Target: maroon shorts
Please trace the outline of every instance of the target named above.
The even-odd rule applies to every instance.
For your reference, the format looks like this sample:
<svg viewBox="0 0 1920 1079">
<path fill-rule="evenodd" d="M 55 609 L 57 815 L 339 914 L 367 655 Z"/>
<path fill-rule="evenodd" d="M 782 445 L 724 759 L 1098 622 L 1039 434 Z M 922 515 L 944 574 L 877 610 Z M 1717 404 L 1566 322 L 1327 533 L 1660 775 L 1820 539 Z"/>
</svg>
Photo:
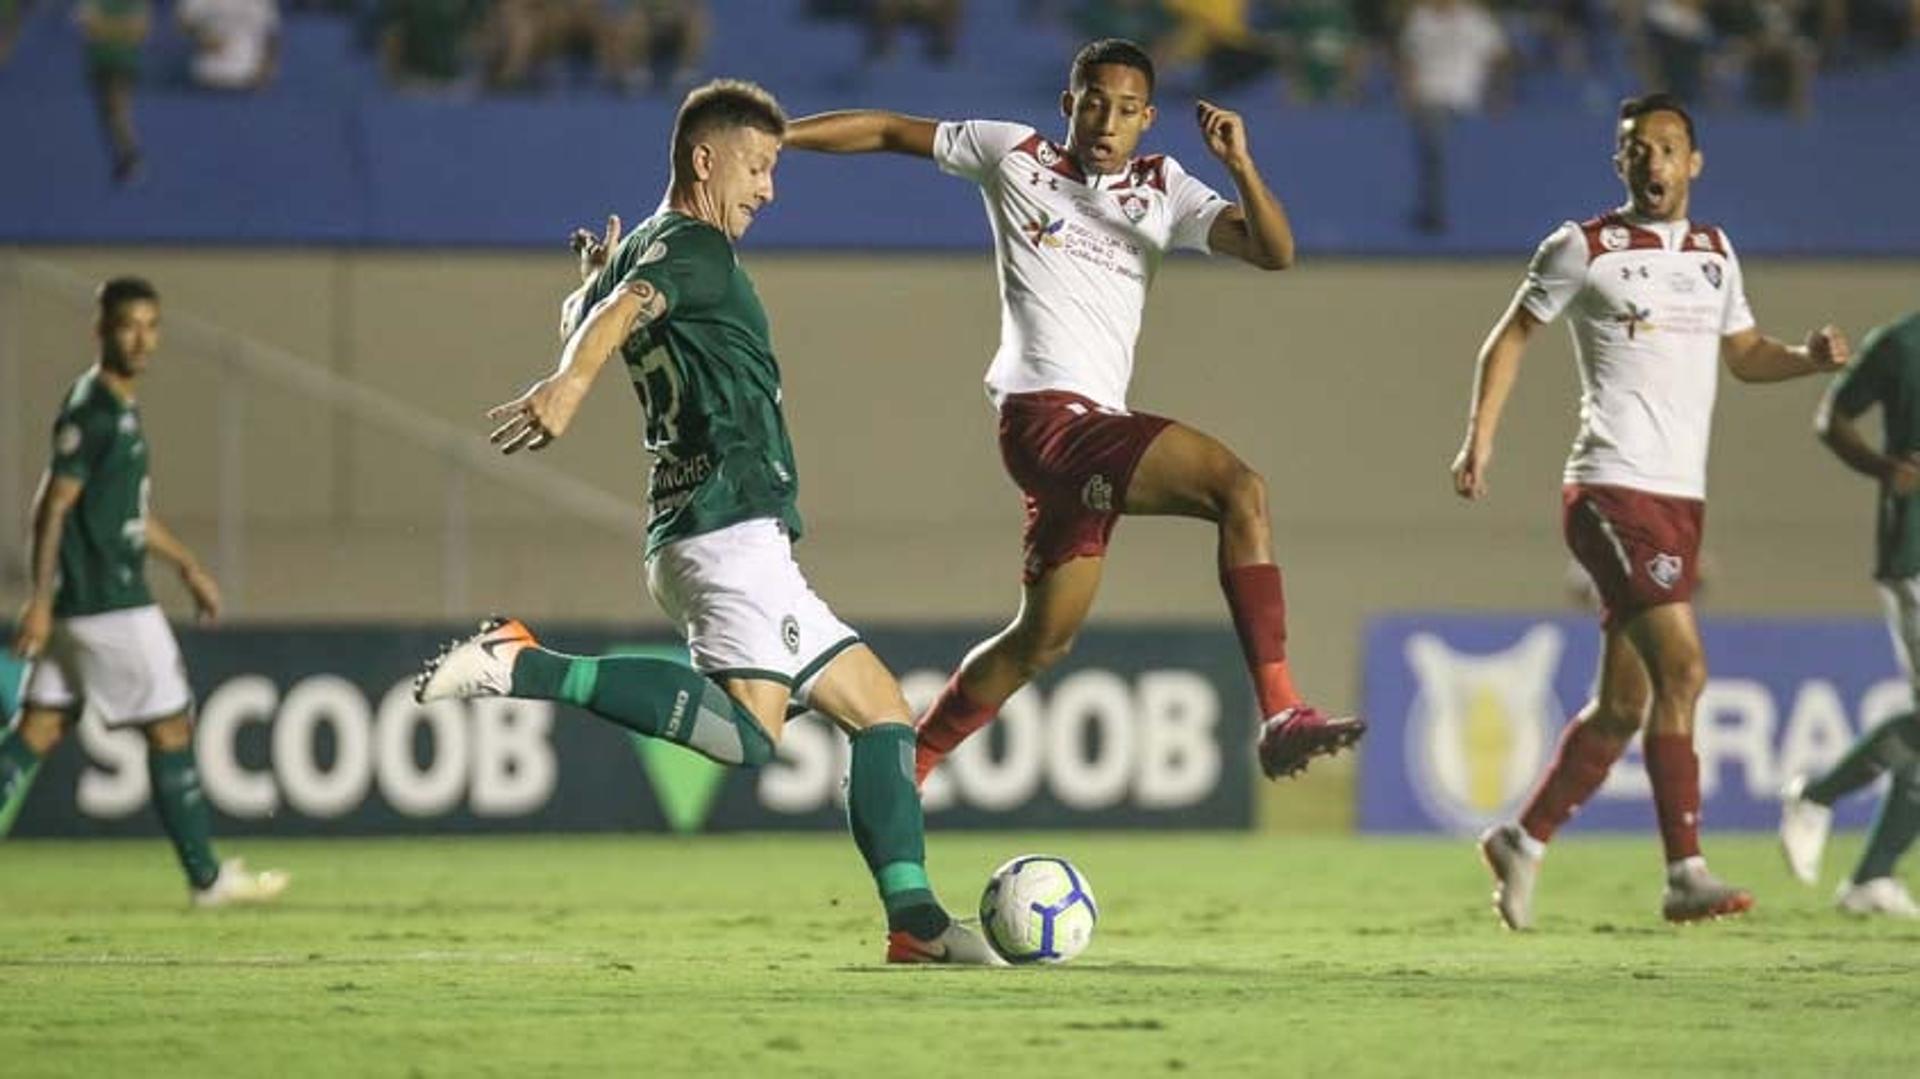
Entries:
<svg viewBox="0 0 1920 1079">
<path fill-rule="evenodd" d="M 1173 421 L 1162 416 L 1109 410 L 1080 395 L 1056 390 L 1008 395 L 1000 406 L 999 441 L 1005 469 L 1024 494 L 1025 512 L 1023 581 L 1030 585 L 1052 569 L 1074 558 L 1103 555 L 1122 509 L 1131 477 L 1152 440 Z"/>
<path fill-rule="evenodd" d="M 1603 625 L 1610 629 L 1647 609 L 1671 603 L 1690 602 L 1696 586 L 1705 504 L 1699 500 L 1660 495 L 1624 487 L 1570 484 L 1563 488 L 1563 532 L 1568 547 L 1591 578 L 1603 605 Z"/>
</svg>

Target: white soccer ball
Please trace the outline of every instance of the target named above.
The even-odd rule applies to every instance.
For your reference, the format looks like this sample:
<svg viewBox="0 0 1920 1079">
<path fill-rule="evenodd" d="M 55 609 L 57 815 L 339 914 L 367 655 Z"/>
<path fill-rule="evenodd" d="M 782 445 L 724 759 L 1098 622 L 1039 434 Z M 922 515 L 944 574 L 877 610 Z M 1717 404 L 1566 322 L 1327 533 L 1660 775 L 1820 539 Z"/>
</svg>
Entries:
<svg viewBox="0 0 1920 1079">
<path fill-rule="evenodd" d="M 1002 957 L 1014 964 L 1063 963 L 1082 953 L 1090 942 L 1099 912 L 1088 878 L 1063 858 L 1045 855 L 1023 855 L 1006 862 L 992 874 L 980 901 L 981 926 L 989 942 Z"/>
</svg>

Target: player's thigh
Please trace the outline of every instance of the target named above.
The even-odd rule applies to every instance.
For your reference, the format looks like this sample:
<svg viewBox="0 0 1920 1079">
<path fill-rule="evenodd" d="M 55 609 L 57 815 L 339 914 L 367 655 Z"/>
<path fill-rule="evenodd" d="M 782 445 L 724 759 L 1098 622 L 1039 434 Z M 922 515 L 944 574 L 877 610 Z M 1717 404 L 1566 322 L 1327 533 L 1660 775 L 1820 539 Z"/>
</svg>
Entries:
<svg viewBox="0 0 1920 1079">
<path fill-rule="evenodd" d="M 732 699 L 753 716 L 773 741 L 777 742 L 782 735 L 792 697 L 791 688 L 783 682 L 751 678 L 718 678 L 717 682 Z"/>
<path fill-rule="evenodd" d="M 1688 603 L 1668 603 L 1646 609 L 1625 620 L 1621 625 L 1645 666 L 1656 694 L 1686 690 L 1697 691 L 1705 676 L 1705 652 L 1692 605 Z"/>
<path fill-rule="evenodd" d="M 1134 471 L 1126 493 L 1125 512 L 1134 515 L 1163 515 L 1216 518 L 1238 488 L 1254 480 L 1252 470 L 1221 441 L 1185 424 L 1170 422 L 1151 440 Z"/>
<path fill-rule="evenodd" d="M 888 722 L 908 723 L 911 718 L 910 708 L 893 673 L 867 645 L 855 644 L 833 658 L 812 685 L 809 700 L 810 706 L 848 730 L 863 730 Z"/>
<path fill-rule="evenodd" d="M 1596 720 L 1612 734 L 1623 739 L 1631 736 L 1644 722 L 1651 706 L 1653 690 L 1650 675 L 1638 650 L 1623 627 L 1613 627 L 1603 632 L 1601 656 L 1595 691 Z"/>
<path fill-rule="evenodd" d="M 1079 557 L 1050 569 L 1034 581 L 1023 586 L 1020 606 L 1010 628 L 1010 634 L 1038 647 L 1064 649 L 1069 646 L 1088 617 L 1103 575 L 1104 557 Z"/>
</svg>

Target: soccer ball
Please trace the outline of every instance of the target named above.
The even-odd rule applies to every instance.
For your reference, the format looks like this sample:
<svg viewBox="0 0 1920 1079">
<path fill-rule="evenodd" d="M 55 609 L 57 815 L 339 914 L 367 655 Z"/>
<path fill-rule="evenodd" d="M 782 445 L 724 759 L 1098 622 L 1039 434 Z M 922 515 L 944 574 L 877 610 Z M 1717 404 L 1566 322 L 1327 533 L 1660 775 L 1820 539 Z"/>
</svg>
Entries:
<svg viewBox="0 0 1920 1079">
<path fill-rule="evenodd" d="M 1085 876 L 1063 858 L 1045 855 L 1024 855 L 1006 862 L 993 873 L 980 900 L 981 925 L 990 944 L 1004 958 L 1014 964 L 1063 963 L 1080 954 L 1089 944 L 1098 915 L 1094 894 Z"/>
</svg>

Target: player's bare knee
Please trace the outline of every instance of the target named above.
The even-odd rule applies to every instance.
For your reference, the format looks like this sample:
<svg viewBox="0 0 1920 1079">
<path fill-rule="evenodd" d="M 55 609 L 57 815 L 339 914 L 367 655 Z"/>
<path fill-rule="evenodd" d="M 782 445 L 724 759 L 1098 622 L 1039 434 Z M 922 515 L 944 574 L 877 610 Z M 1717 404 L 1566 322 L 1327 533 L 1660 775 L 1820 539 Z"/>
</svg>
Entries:
<svg viewBox="0 0 1920 1079">
<path fill-rule="evenodd" d="M 1651 710 L 1651 696 L 1622 694 L 1603 697 L 1593 705 L 1584 721 L 1590 729 L 1612 741 L 1627 741 L 1635 735 L 1644 723 Z"/>
<path fill-rule="evenodd" d="M 64 737 L 69 719 L 60 712 L 30 709 L 23 713 L 18 723 L 19 735 L 26 745 L 38 756 L 44 757 L 56 749 Z"/>
<path fill-rule="evenodd" d="M 1029 679 L 1047 671 L 1071 653 L 1076 637 L 1072 634 L 1037 632 L 1016 634 L 1009 643 L 1013 645 L 1011 656 L 1022 674 Z"/>
<path fill-rule="evenodd" d="M 1690 703 L 1698 698 L 1706 683 L 1707 668 L 1704 656 L 1695 653 L 1690 655 L 1665 658 L 1649 666 L 1657 697 L 1671 701 Z"/>
<path fill-rule="evenodd" d="M 173 752 L 190 747 L 192 742 L 192 721 L 184 714 L 160 720 L 146 726 L 143 732 L 151 750 L 162 752 Z"/>
</svg>

